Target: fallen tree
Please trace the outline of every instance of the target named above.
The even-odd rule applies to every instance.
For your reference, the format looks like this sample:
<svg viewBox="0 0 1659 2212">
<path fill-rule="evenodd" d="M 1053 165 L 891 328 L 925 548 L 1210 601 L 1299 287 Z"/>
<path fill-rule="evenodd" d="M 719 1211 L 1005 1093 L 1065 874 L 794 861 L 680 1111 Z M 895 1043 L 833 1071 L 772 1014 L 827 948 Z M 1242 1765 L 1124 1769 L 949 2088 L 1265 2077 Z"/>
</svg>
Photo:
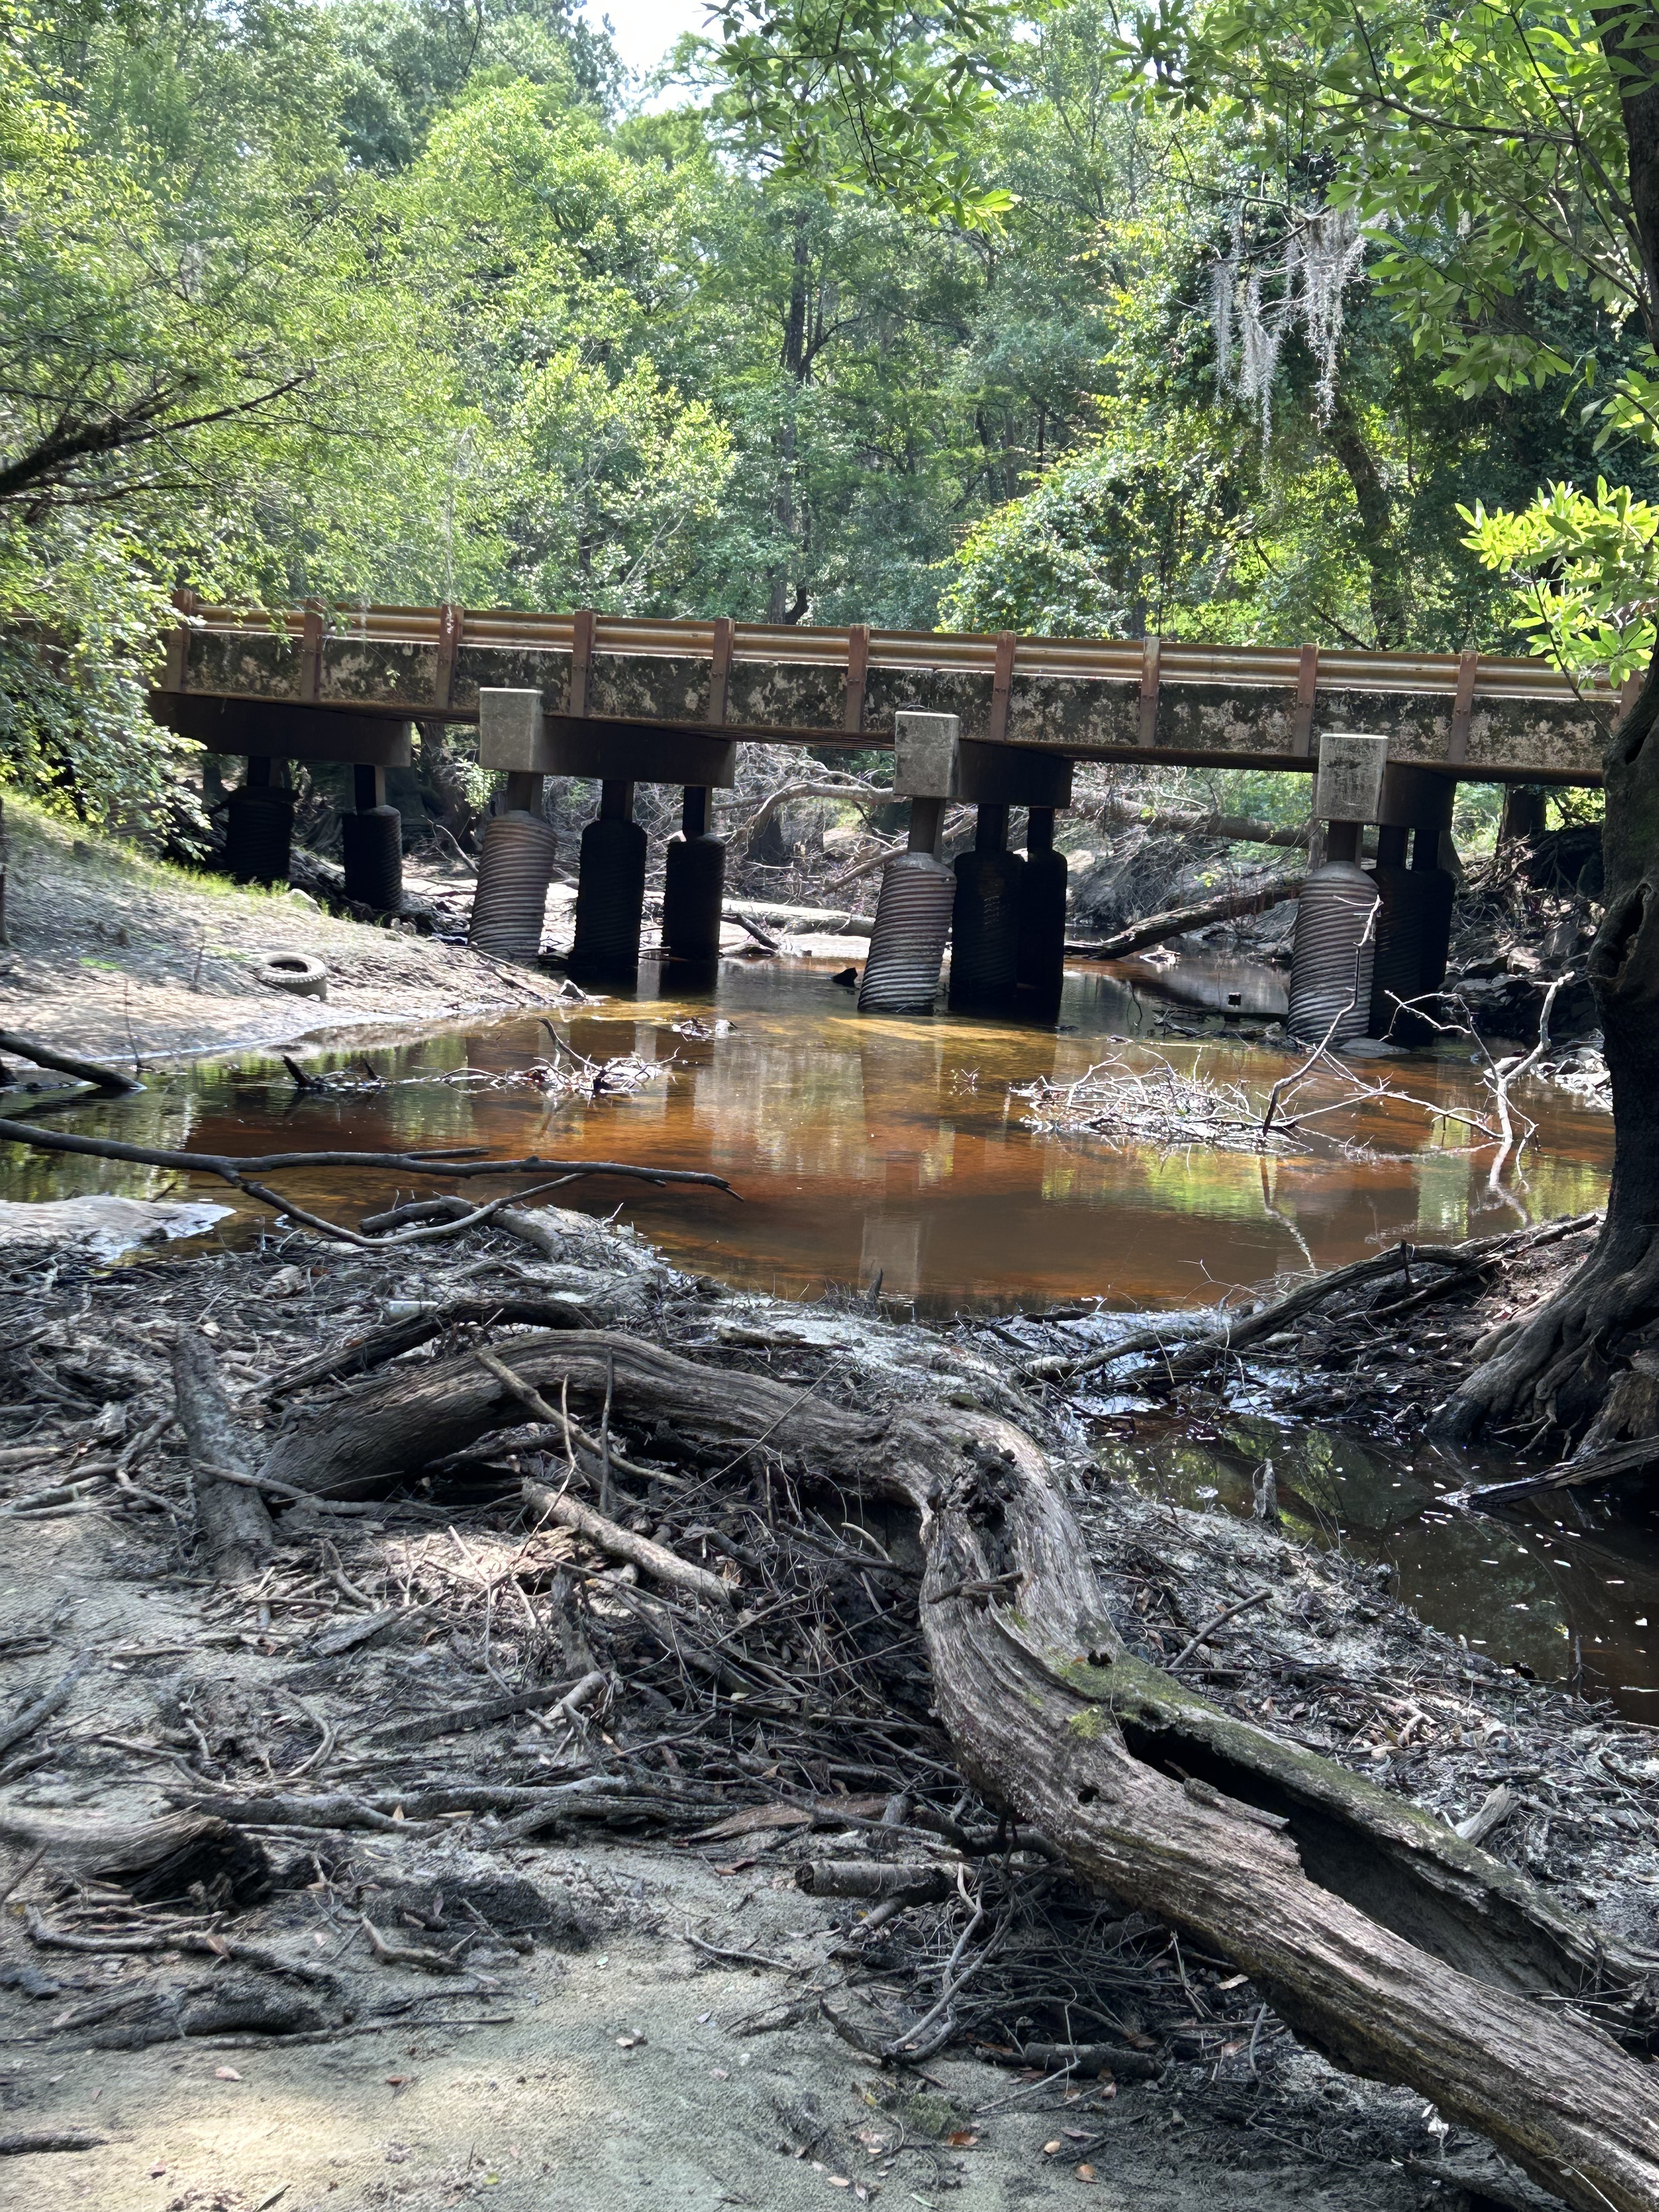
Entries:
<svg viewBox="0 0 1659 2212">
<path fill-rule="evenodd" d="M 1243 842 L 1305 850 L 1310 845 L 1310 830 L 1309 823 L 1286 827 L 1259 818 L 1222 812 L 1164 809 L 1110 796 L 1097 809 L 1095 819 L 1103 826 L 1140 826 L 1157 833 L 1186 835 L 1206 840 Z"/>
<path fill-rule="evenodd" d="M 787 783 L 764 797 L 736 836 L 745 853 L 752 849 L 768 823 L 791 804 L 812 800 L 830 801 L 862 807 L 866 811 L 891 802 L 894 795 L 890 789 L 881 789 L 861 780 L 833 782 L 821 780 Z M 732 805 L 747 803 L 734 796 Z"/>
<path fill-rule="evenodd" d="M 1225 921 L 1262 912 L 1299 896 L 1303 878 L 1299 875 L 1280 875 L 1200 902 L 1149 916 L 1103 939 L 1067 943 L 1066 951 L 1105 958 L 1123 958 L 1172 938 Z"/>
<path fill-rule="evenodd" d="M 367 1496 L 522 1415 L 522 1389 L 648 1430 L 659 1420 L 739 1462 L 762 1446 L 803 1479 L 892 1501 L 917 1516 L 924 1563 L 920 1612 L 938 1705 L 964 1771 L 1089 1881 L 1173 1923 L 1238 1964 L 1302 2036 L 1354 2070 L 1412 2085 L 1450 2117 L 1482 2130 L 1538 2180 L 1583 2212 L 1635 2212 L 1659 2202 L 1659 2090 L 1613 2035 L 1642 2049 L 1649 2024 L 1648 1960 L 1620 1953 L 1539 1888 L 1431 1817 L 1333 1763 L 1231 1716 L 1131 1652 L 1113 1625 L 1081 1531 L 1043 1455 L 1022 1431 L 989 1416 L 908 1401 L 890 1413 L 847 1411 L 766 1378 L 701 1365 L 624 1336 L 573 1331 L 510 1340 L 501 1349 L 513 1386 L 469 1353 L 385 1376 L 298 1418 L 274 1444 L 260 1475 L 298 1490 Z M 926 2048 L 939 2048 L 953 2026 L 947 1989 Z M 998 1847 L 1021 1846 L 1016 1825 Z"/>
<path fill-rule="evenodd" d="M 98 1091 L 119 1096 L 143 1091 L 145 1087 L 142 1080 L 105 1065 L 70 1054 L 23 1034 L 0 1030 L 0 1050 L 91 1085 Z"/>
</svg>

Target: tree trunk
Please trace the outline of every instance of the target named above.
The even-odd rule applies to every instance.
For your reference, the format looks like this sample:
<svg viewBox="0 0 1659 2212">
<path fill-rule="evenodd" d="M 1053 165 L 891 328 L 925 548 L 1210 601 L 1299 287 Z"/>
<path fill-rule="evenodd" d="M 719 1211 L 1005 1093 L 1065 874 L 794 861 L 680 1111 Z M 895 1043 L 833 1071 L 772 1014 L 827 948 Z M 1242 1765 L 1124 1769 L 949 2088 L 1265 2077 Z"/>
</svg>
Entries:
<svg viewBox="0 0 1659 2212">
<path fill-rule="evenodd" d="M 985 1416 L 918 1404 L 887 1415 L 844 1411 L 763 1377 L 704 1367 L 624 1336 L 573 1332 L 507 1340 L 501 1354 L 525 1382 L 591 1413 L 613 1382 L 612 1417 L 637 1429 L 667 1417 L 679 1433 L 726 1446 L 764 1443 L 805 1474 L 905 1503 L 918 1513 L 926 1560 L 920 1612 L 939 1708 L 965 1771 L 1021 1821 L 1041 1827 L 1082 1878 L 1181 1927 L 1244 1969 L 1297 2031 L 1353 2070 L 1413 2086 L 1453 2119 L 1479 2129 L 1542 2184 L 1584 2212 L 1650 2212 L 1659 2199 L 1659 2086 L 1616 2043 L 1564 2006 L 1610 1984 L 1636 2002 L 1644 1971 L 1537 1887 L 1425 1814 L 1337 1765 L 1233 1717 L 1129 1652 L 1115 1630 L 1083 1536 L 1041 1451 L 1017 1428 Z M 305 1415 L 274 1447 L 265 1472 L 301 1487 L 369 1491 L 519 1415 L 517 1396 L 469 1354 L 384 1378 Z"/>
<path fill-rule="evenodd" d="M 1359 425 L 1345 396 L 1339 392 L 1326 434 L 1332 451 L 1350 482 L 1361 526 L 1361 549 L 1370 573 L 1370 599 L 1376 642 L 1382 649 L 1404 647 L 1410 630 L 1409 596 L 1403 558 L 1395 534 L 1391 499 Z"/>
<path fill-rule="evenodd" d="M 1484 1362 L 1450 1399 L 1436 1425 L 1451 1438 L 1467 1443 L 1484 1427 L 1509 1419 L 1552 1419 L 1572 1439 L 1592 1420 L 1612 1376 L 1626 1366 L 1659 1317 L 1659 653 L 1642 692 L 1612 737 L 1605 757 L 1604 919 L 1590 953 L 1589 972 L 1604 1036 L 1613 1104 L 1615 1152 L 1605 1223 L 1597 1244 L 1577 1272 L 1550 1300 L 1483 1341 Z"/>
</svg>

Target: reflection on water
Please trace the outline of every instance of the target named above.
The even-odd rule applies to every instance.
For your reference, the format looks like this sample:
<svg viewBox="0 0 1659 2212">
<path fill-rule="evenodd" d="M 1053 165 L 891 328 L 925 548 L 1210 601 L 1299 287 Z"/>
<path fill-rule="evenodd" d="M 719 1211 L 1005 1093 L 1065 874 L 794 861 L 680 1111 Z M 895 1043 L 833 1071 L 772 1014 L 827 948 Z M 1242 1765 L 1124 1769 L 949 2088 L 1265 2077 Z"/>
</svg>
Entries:
<svg viewBox="0 0 1659 2212">
<path fill-rule="evenodd" d="M 1119 963 L 1121 973 L 1132 981 L 1138 993 L 1183 1006 L 1218 1012 L 1225 1017 L 1280 1019 L 1288 1011 L 1288 976 L 1282 971 L 1265 964 L 1231 960 L 1212 954 L 1194 954 L 1170 962 L 1139 957 Z"/>
<path fill-rule="evenodd" d="M 1395 1566 L 1394 1591 L 1427 1622 L 1458 1636 L 1501 1664 L 1521 1664 L 1542 1680 L 1568 1680 L 1592 1696 L 1607 1694 L 1635 1718 L 1659 1722 L 1659 1514 L 1632 1498 L 1610 1504 L 1564 1494 L 1492 1517 L 1443 1513 L 1437 1500 L 1458 1479 L 1431 1450 L 1414 1456 L 1382 1451 L 1349 1432 L 1249 1418 L 1225 1418 L 1203 1434 L 1161 1419 L 1141 1419 L 1133 1440 L 1105 1445 L 1100 1463 L 1146 1493 L 1198 1509 L 1212 1504 L 1242 1516 L 1251 1512 L 1255 1470 L 1271 1457 L 1286 1534 Z"/>
<path fill-rule="evenodd" d="M 1460 1151 L 1460 1131 L 1417 1108 L 1381 1100 L 1319 1125 L 1366 1148 L 1275 1159 L 1038 1136 L 1008 1086 L 1040 1077 L 1063 1084 L 1115 1053 L 1145 1066 L 1152 1053 L 1262 1088 L 1296 1063 L 1288 1054 L 1222 1042 L 1142 1043 L 1153 1016 L 1129 979 L 1101 969 L 1069 975 L 1057 1033 L 994 1022 L 860 1018 L 829 969 L 793 963 L 723 965 L 714 998 L 729 1034 L 687 1038 L 672 1026 L 709 1004 L 669 998 L 611 1000 L 556 1018 L 572 1048 L 595 1059 L 631 1053 L 672 1064 L 662 1079 L 629 1096 L 548 1100 L 532 1090 L 468 1092 L 428 1079 L 459 1069 L 520 1070 L 549 1047 L 535 1017 L 500 1019 L 374 1046 L 370 1057 L 387 1087 L 349 1096 L 299 1095 L 277 1061 L 257 1056 L 162 1075 L 138 1098 L 86 1107 L 60 1123 L 149 1142 L 222 1152 L 481 1144 L 505 1157 L 532 1152 L 713 1170 L 732 1180 L 743 1204 L 703 1192 L 645 1192 L 611 1181 L 577 1187 L 576 1205 L 626 1214 L 686 1267 L 793 1296 L 882 1279 L 884 1295 L 929 1311 L 1029 1310 L 1096 1297 L 1112 1305 L 1194 1306 L 1283 1270 L 1340 1265 L 1397 1238 L 1453 1239 L 1514 1225 L 1485 1189 L 1486 1157 Z M 1541 1086 L 1522 1102 L 1542 1124 L 1540 1146 L 1528 1156 L 1522 1204 L 1535 1218 L 1599 1204 L 1611 1149 L 1608 1119 Z M 94 1188 L 159 1192 L 167 1178 L 95 1162 L 48 1162 L 33 1156 L 0 1168 L 0 1194 L 35 1198 Z M 283 1188 L 320 1212 L 347 1219 L 388 1200 L 395 1177 L 333 1174 L 283 1177 Z M 1461 1061 L 1402 1061 L 1399 1079 L 1421 1099 L 1454 1109 L 1478 1102 L 1478 1085 Z M 350 1069 L 363 1049 L 354 1043 L 307 1065 Z"/>
</svg>

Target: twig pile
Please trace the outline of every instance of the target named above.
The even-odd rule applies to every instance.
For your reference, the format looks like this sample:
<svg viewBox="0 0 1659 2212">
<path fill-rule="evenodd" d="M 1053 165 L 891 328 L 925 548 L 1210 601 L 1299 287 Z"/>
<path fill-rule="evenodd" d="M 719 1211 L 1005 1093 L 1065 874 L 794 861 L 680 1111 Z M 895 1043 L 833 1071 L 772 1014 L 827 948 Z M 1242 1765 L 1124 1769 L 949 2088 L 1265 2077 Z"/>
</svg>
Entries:
<svg viewBox="0 0 1659 2212">
<path fill-rule="evenodd" d="M 1061 1085 L 1042 1080 L 1014 1087 L 1012 1094 L 1031 1102 L 1033 1110 L 1024 1117 L 1025 1126 L 1049 1133 L 1088 1132 L 1115 1143 L 1149 1143 L 1168 1149 L 1198 1147 L 1269 1155 L 1308 1148 L 1287 1126 L 1269 1127 L 1242 1085 L 1215 1083 L 1163 1060 L 1151 1068 L 1131 1066 L 1121 1059 L 1095 1064 L 1073 1083 Z"/>
</svg>

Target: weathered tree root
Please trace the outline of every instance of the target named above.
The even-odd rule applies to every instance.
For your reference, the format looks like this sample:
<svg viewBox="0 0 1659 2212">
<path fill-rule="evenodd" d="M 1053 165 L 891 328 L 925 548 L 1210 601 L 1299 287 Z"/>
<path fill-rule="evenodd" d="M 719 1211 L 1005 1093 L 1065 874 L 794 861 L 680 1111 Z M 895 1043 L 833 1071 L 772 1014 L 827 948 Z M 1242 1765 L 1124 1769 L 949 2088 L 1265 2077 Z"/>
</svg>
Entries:
<svg viewBox="0 0 1659 2212">
<path fill-rule="evenodd" d="M 1591 1996 L 1638 2041 L 1649 2005 L 1646 1960 L 1620 1954 L 1534 1884 L 1358 1776 L 1224 1713 L 1127 1650 L 1112 1625 L 1080 1531 L 1042 1453 L 1021 1431 L 991 1418 L 928 1406 L 870 1417 L 830 1407 L 764 1379 L 706 1368 L 621 1335 L 569 1332 L 509 1340 L 502 1349 L 518 1375 L 543 1392 L 597 1407 L 614 1376 L 613 1415 L 636 1426 L 668 1415 L 680 1432 L 735 1445 L 759 1443 L 816 1477 L 908 1504 L 918 1510 L 927 1565 L 920 1598 L 939 1707 L 964 1770 L 989 1794 L 1054 1840 L 1079 1875 L 1188 1931 L 1244 1969 L 1296 2031 L 1352 2070 L 1411 2085 L 1451 2118 L 1480 2130 L 1542 2185 L 1585 2212 L 1651 2212 L 1659 2203 L 1659 2092 L 1646 2069 L 1573 2007 Z M 276 1444 L 266 1471 L 301 1487 L 371 1489 L 465 1443 L 518 1411 L 513 1396 L 469 1354 L 391 1376 L 306 1417 Z"/>
<path fill-rule="evenodd" d="M 137 1823 L 98 1823 L 79 1816 L 70 1821 L 17 1808 L 0 1808 L 0 1838 L 33 1847 L 52 1866 L 124 1887 L 140 1903 L 177 1903 L 198 1890 L 216 1906 L 240 1911 L 268 1895 L 273 1877 L 267 1855 L 261 1843 L 212 1810 L 178 1813 Z"/>
<path fill-rule="evenodd" d="M 1645 1228 L 1632 1249 L 1628 1232 L 1618 1236 L 1610 1218 L 1595 1246 L 1569 1279 L 1537 1307 L 1491 1333 L 1475 1349 L 1481 1364 L 1465 1381 L 1436 1419 L 1436 1431 L 1457 1443 L 1469 1443 L 1486 1427 L 1510 1419 L 1540 1415 L 1576 1433 L 1600 1402 L 1617 1360 L 1609 1354 L 1613 1344 L 1649 1327 L 1659 1315 L 1659 1252 Z"/>
</svg>

